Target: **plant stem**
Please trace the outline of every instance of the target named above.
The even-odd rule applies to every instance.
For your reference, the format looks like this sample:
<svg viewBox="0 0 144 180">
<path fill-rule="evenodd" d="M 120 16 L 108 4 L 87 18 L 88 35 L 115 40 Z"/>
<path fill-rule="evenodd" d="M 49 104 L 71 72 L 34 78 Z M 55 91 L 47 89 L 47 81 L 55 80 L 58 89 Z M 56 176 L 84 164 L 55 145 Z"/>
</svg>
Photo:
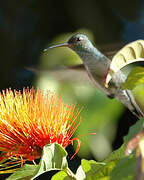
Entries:
<svg viewBox="0 0 144 180">
<path fill-rule="evenodd" d="M 77 180 L 77 179 L 74 173 L 67 167 L 65 170 L 65 171 L 69 177 L 73 180 Z"/>
</svg>

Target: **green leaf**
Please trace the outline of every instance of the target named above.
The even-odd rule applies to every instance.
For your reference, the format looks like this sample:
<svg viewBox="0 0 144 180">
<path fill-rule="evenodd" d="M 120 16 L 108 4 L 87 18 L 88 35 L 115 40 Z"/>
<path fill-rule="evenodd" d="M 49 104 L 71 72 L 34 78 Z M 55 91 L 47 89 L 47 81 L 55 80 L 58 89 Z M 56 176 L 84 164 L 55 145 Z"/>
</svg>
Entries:
<svg viewBox="0 0 144 180">
<path fill-rule="evenodd" d="M 71 180 L 71 179 L 67 174 L 67 173 L 63 171 L 60 171 L 54 175 L 51 179 L 52 180 Z"/>
<path fill-rule="evenodd" d="M 23 167 L 18 170 L 13 174 L 6 179 L 7 180 L 30 180 L 31 179 L 33 175 L 35 170 L 36 170 L 37 166 L 35 165 L 31 165 L 25 164 Z"/>
<path fill-rule="evenodd" d="M 83 179 L 85 179 L 84 177 L 84 173 L 85 173 L 86 179 L 87 180 L 98 180 L 96 179 L 103 180 L 108 180 L 109 176 L 110 173 L 115 165 L 115 164 L 114 160 L 113 162 L 106 163 L 100 162 L 98 162 L 91 160 L 90 161 L 86 160 L 83 159 L 82 161 L 82 165 L 81 165 L 84 172 L 83 175 Z M 77 170 L 76 177 L 78 177 L 78 172 Z M 82 177 L 81 175 L 80 177 Z"/>
<path fill-rule="evenodd" d="M 83 170 L 81 164 L 77 170 L 77 173 L 76 174 L 72 174 L 74 173 L 68 168 L 64 170 L 60 171 L 53 176 L 52 179 L 53 180 L 58 180 L 56 179 L 63 180 L 69 180 L 74 179 L 81 180 L 85 180 L 86 178 L 85 172 Z"/>
<path fill-rule="evenodd" d="M 132 126 L 130 128 L 127 136 L 124 137 L 124 142 L 122 146 L 117 150 L 112 152 L 104 161 L 106 163 L 112 161 L 118 161 L 126 156 L 124 155 L 125 149 L 125 147 L 127 143 L 128 143 L 130 139 L 134 137 L 139 131 L 143 129 L 144 118 L 143 118 L 138 121 Z"/>
<path fill-rule="evenodd" d="M 61 145 L 57 144 L 52 144 L 50 145 L 46 145 L 43 149 L 43 151 L 41 159 L 39 164 L 34 174 L 33 179 L 47 171 L 54 170 L 62 170 L 67 168 L 68 166 L 67 160 L 66 159 L 67 153 L 63 147 Z"/>
<path fill-rule="evenodd" d="M 83 177 L 83 179 L 81 178 L 82 180 L 86 177 L 87 180 L 98 180 L 96 179 L 103 180 L 108 180 L 110 177 L 111 171 L 112 173 L 114 168 L 115 170 L 115 166 L 119 165 L 120 162 L 120 165 L 125 162 L 128 166 L 128 163 L 132 163 L 133 161 L 133 164 L 131 164 L 130 171 L 133 173 L 133 171 L 131 171 L 134 166 L 134 164 L 136 159 L 134 156 L 132 160 L 127 158 L 125 158 L 124 151 L 125 151 L 125 147 L 129 140 L 139 132 L 143 127 L 144 118 L 140 120 L 136 122 L 136 124 L 131 127 L 128 134 L 124 139 L 124 144 L 117 150 L 113 152 L 102 162 L 98 162 L 91 160 L 90 161 L 86 160 L 83 159 L 81 164 L 82 164 L 77 171 L 76 176 L 77 178 L 80 173 L 82 175 L 79 177 Z M 129 161 L 126 160 L 128 159 Z M 134 176 L 133 174 L 131 175 Z"/>
<path fill-rule="evenodd" d="M 133 154 L 129 156 L 124 158 L 121 160 L 119 162 L 116 166 L 111 173 L 110 178 L 110 180 L 133 180 L 136 174 L 136 158 L 134 154 Z"/>
<path fill-rule="evenodd" d="M 120 173 L 119 171 L 122 165 L 123 166 L 124 166 L 123 170 L 126 177 L 130 179 L 130 178 L 135 176 L 135 170 L 134 172 L 136 165 L 136 159 L 134 155 L 130 155 L 129 157 L 125 157 L 124 153 L 125 149 L 125 146 L 129 141 L 134 136 L 143 128 L 143 124 L 144 118 L 140 120 L 136 122 L 136 124 L 131 127 L 128 134 L 124 139 L 124 144 L 117 150 L 111 153 L 107 159 L 106 159 L 102 162 L 98 162 L 91 160 L 90 161 L 83 159 L 76 173 L 76 178 L 80 180 L 85 180 L 83 179 L 90 180 L 98 180 L 96 179 L 103 180 L 109 180 L 110 176 L 114 179 L 115 175 L 115 173 Z M 61 179 L 67 178 L 69 179 L 66 173 L 64 172 L 60 172 L 56 175 L 54 176 L 56 180 L 56 177 L 60 177 Z M 127 174 L 125 171 L 127 170 L 125 170 L 127 166 L 129 166 Z M 130 162 L 130 166 L 129 164 Z M 115 169 L 116 167 L 116 171 Z M 118 167 L 118 171 L 117 169 Z"/>
<path fill-rule="evenodd" d="M 127 136 L 124 137 L 124 142 L 122 146 L 117 150 L 111 153 L 108 158 L 106 158 L 103 162 L 107 163 L 112 162 L 113 162 L 114 160 L 115 164 L 119 165 L 120 162 L 120 165 L 122 160 L 122 162 L 124 161 L 126 163 L 131 163 L 131 161 L 133 162 L 133 166 L 135 162 L 136 164 L 136 162 L 132 160 L 129 161 L 124 160 L 129 158 L 126 158 L 124 154 L 126 145 L 129 141 L 132 138 L 140 131 L 142 130 L 143 126 L 144 118 L 142 118 L 142 119 L 136 122 L 136 124 L 135 124 L 131 127 L 130 128 Z M 115 169 L 114 165 L 113 168 Z M 112 173 L 114 171 L 113 169 Z M 133 158 L 135 158 L 134 156 Z"/>
<path fill-rule="evenodd" d="M 131 180 L 135 177 L 136 169 L 136 160 L 135 153 L 132 154 L 127 157 L 124 157 L 125 146 L 129 141 L 132 138 L 140 131 L 144 128 L 143 127 L 144 118 L 140 119 L 142 120 L 137 121 L 137 123 L 131 127 L 130 128 L 128 135 L 124 137 L 124 143 L 120 149 L 122 149 L 123 153 L 122 157 L 121 155 L 121 160 L 117 161 L 117 165 L 116 166 L 113 170 L 110 177 L 110 180 L 116 180 L 114 179 L 121 180 Z M 113 157 L 112 154 L 111 156 Z M 116 154 L 115 157 L 116 159 Z M 110 159 L 109 157 L 108 159 Z"/>
<path fill-rule="evenodd" d="M 103 162 L 107 163 L 113 161 L 118 161 L 124 157 L 125 145 L 124 143 L 120 148 L 112 152 Z"/>
<path fill-rule="evenodd" d="M 137 67 L 133 69 L 129 74 L 125 82 L 122 86 L 122 89 L 130 89 L 130 90 L 134 89 L 137 85 L 142 84 L 144 83 L 144 67 Z"/>
<path fill-rule="evenodd" d="M 139 131 L 143 129 L 144 118 L 140 119 L 140 120 L 136 122 L 137 123 L 130 127 L 127 137 L 126 135 L 124 138 L 124 142 L 127 143 L 128 143 L 128 141 L 136 135 Z"/>
<path fill-rule="evenodd" d="M 82 167 L 85 173 L 89 173 L 90 171 L 90 174 L 95 174 L 97 171 L 98 170 L 104 166 L 105 164 L 106 166 L 106 163 L 98 162 L 97 162 L 93 160 L 88 160 L 82 159 L 81 163 L 82 165 Z"/>
</svg>

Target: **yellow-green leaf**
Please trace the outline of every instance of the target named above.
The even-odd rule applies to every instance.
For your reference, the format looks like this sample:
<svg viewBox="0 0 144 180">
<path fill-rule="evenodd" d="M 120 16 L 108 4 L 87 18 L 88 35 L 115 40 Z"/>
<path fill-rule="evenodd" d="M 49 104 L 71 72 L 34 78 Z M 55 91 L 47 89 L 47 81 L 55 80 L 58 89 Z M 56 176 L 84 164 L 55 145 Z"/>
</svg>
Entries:
<svg viewBox="0 0 144 180">
<path fill-rule="evenodd" d="M 134 89 L 137 85 L 142 84 L 144 84 L 144 67 L 137 67 L 133 69 L 128 76 L 125 82 L 122 86 L 122 89 L 130 89 L 130 90 Z"/>
<path fill-rule="evenodd" d="M 120 161 L 113 170 L 110 176 L 110 180 L 130 180 L 134 179 L 134 178 L 136 174 L 136 159 L 135 155 L 131 154 L 133 155 L 126 157 L 121 160 Z"/>
<path fill-rule="evenodd" d="M 61 145 L 57 144 L 52 144 L 44 146 L 42 156 L 39 164 L 36 170 L 32 179 L 33 179 L 46 172 L 52 170 L 62 170 L 67 168 L 68 167 L 67 158 L 66 160 L 67 153 L 63 147 Z"/>
</svg>

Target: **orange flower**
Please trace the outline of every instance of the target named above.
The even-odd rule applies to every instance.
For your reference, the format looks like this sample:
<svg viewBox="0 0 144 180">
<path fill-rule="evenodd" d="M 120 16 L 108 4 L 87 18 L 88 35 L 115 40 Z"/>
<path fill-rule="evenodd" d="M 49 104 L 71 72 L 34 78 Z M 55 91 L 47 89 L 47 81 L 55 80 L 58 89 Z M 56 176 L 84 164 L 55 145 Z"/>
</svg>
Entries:
<svg viewBox="0 0 144 180">
<path fill-rule="evenodd" d="M 74 140 L 77 140 L 78 144 L 76 151 L 74 155 L 77 153 L 80 147 L 80 140 L 77 138 L 70 139 L 81 122 L 76 123 L 79 114 L 79 110 L 75 112 L 75 105 L 64 105 L 61 99 L 53 95 L 49 92 L 45 95 L 41 92 L 39 90 L 35 91 L 34 89 L 23 89 L 23 92 L 17 91 L 13 91 L 9 89 L 0 93 L 0 151 L 5 152 L 5 157 L 1 157 L 6 159 L 14 157 L 19 157 L 25 160 L 33 161 L 35 159 L 40 158 L 43 147 L 48 144 L 55 143 L 61 144 L 64 148 L 73 143 Z"/>
</svg>

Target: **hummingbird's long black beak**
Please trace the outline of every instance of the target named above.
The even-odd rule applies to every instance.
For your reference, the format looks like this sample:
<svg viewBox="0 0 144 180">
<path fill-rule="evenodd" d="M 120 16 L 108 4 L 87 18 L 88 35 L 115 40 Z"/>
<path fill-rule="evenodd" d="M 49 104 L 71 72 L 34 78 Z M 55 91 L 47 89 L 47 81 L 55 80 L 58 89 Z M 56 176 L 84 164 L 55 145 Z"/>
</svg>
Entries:
<svg viewBox="0 0 144 180">
<path fill-rule="evenodd" d="M 66 42 L 64 43 L 63 43 L 51 46 L 43 50 L 45 52 L 49 49 L 55 48 L 58 47 L 69 47 L 71 45 L 67 42 Z"/>
</svg>

